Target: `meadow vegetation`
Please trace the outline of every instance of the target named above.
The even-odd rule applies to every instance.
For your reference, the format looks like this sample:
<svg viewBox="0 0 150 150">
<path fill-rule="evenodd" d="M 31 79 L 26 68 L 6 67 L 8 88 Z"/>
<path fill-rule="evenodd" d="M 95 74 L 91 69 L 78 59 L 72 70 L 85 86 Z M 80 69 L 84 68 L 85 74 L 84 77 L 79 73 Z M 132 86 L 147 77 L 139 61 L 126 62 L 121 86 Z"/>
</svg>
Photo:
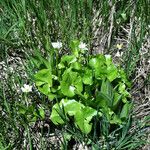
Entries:
<svg viewBox="0 0 150 150">
<path fill-rule="evenodd" d="M 39 0 L 1 0 L 0 3 L 0 150 L 17 150 L 24 149 L 37 150 L 60 149 L 67 150 L 71 149 L 113 150 L 148 150 L 150 142 L 150 71 L 150 1 L 148 0 L 87 0 Z"/>
</svg>

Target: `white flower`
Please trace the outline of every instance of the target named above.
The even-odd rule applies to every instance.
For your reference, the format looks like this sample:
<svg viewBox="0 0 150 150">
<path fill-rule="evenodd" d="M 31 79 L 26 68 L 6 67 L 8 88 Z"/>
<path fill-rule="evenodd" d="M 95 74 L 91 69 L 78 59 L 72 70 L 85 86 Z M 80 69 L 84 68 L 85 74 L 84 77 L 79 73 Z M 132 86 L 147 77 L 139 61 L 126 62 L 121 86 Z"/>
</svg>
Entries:
<svg viewBox="0 0 150 150">
<path fill-rule="evenodd" d="M 21 87 L 22 92 L 27 93 L 32 91 L 32 86 L 26 84 L 25 83 L 23 87 Z"/>
<path fill-rule="evenodd" d="M 120 57 L 120 52 L 118 50 L 117 53 L 115 55 L 116 57 Z"/>
<path fill-rule="evenodd" d="M 62 43 L 60 42 L 52 42 L 52 44 L 53 48 L 60 49 L 62 47 Z"/>
<path fill-rule="evenodd" d="M 123 44 L 121 43 L 122 44 L 117 44 L 116 46 L 118 50 L 119 48 L 119 50 L 123 48 Z"/>
<path fill-rule="evenodd" d="M 123 54 L 123 52 L 116 51 L 118 52 L 115 54 L 115 57 L 121 57 Z"/>
<path fill-rule="evenodd" d="M 79 48 L 84 50 L 88 50 L 87 45 L 85 43 L 81 42 L 80 41 Z"/>
</svg>

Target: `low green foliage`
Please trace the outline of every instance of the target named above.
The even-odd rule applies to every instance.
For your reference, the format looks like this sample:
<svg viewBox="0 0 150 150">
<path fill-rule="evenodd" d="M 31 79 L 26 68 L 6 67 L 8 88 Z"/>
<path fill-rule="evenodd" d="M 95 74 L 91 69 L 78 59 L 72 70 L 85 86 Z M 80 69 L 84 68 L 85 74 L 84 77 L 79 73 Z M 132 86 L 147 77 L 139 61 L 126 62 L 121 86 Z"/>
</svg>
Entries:
<svg viewBox="0 0 150 150">
<path fill-rule="evenodd" d="M 79 48 L 79 42 L 74 40 L 71 44 L 71 48 L 72 54 L 62 56 L 59 63 L 54 65 L 56 67 L 46 67 L 39 70 L 34 76 L 36 85 L 39 91 L 44 94 L 48 97 L 50 101 L 53 101 L 52 112 L 50 118 L 53 123 L 57 125 L 60 124 L 64 124 L 68 121 L 73 120 L 75 126 L 80 129 L 83 133 L 87 134 L 91 132 L 92 128 L 93 121 L 92 121 L 94 117 L 98 117 L 100 120 L 104 115 L 110 124 L 121 125 L 125 123 L 129 115 L 132 105 L 129 92 L 127 90 L 130 86 L 130 82 L 128 81 L 124 72 L 120 67 L 116 67 L 113 63 L 110 55 L 98 55 L 85 57 L 86 55 L 86 51 Z"/>
</svg>

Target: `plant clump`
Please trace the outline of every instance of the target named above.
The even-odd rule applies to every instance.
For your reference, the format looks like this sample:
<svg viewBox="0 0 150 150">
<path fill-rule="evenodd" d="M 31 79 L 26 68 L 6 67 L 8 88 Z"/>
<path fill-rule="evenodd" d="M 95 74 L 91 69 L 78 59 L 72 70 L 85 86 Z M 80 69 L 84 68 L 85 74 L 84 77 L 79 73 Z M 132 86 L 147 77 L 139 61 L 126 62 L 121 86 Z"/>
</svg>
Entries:
<svg viewBox="0 0 150 150">
<path fill-rule="evenodd" d="M 48 97 L 49 101 L 53 101 L 52 111 L 50 116 L 50 120 L 56 125 L 63 125 L 69 122 L 71 123 L 84 134 L 90 134 L 93 128 L 93 122 L 94 118 L 98 118 L 99 122 L 105 117 L 110 126 L 120 126 L 126 123 L 131 109 L 132 108 L 131 97 L 128 91 L 130 87 L 130 83 L 127 78 L 125 73 L 122 68 L 118 67 L 113 64 L 112 59 L 110 55 L 104 55 L 100 54 L 96 55 L 91 55 L 87 56 L 85 49 L 81 49 L 80 42 L 78 41 L 71 41 L 70 47 L 72 52 L 70 55 L 66 55 L 62 56 L 60 60 L 55 61 L 54 59 L 46 62 L 45 68 L 40 69 L 34 76 L 36 85 L 39 91 Z M 51 61 L 54 64 L 50 64 Z"/>
</svg>

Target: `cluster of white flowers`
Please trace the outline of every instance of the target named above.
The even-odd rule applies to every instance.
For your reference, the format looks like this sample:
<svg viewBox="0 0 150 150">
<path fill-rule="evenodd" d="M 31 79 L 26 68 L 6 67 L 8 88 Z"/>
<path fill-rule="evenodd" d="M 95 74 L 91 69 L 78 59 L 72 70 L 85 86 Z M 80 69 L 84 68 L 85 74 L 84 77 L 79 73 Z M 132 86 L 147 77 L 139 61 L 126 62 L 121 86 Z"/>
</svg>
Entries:
<svg viewBox="0 0 150 150">
<path fill-rule="evenodd" d="M 52 44 L 53 48 L 58 49 L 60 49 L 62 47 L 62 43 L 60 42 L 52 42 Z"/>
<path fill-rule="evenodd" d="M 53 48 L 58 49 L 60 49 L 62 47 L 62 43 L 60 42 L 52 42 L 52 44 Z M 85 43 L 81 42 L 80 41 L 79 48 L 83 50 L 88 50 L 87 45 Z"/>
<path fill-rule="evenodd" d="M 25 84 L 24 83 L 23 87 L 21 87 L 22 92 L 27 93 L 32 91 L 32 86 Z"/>
</svg>

